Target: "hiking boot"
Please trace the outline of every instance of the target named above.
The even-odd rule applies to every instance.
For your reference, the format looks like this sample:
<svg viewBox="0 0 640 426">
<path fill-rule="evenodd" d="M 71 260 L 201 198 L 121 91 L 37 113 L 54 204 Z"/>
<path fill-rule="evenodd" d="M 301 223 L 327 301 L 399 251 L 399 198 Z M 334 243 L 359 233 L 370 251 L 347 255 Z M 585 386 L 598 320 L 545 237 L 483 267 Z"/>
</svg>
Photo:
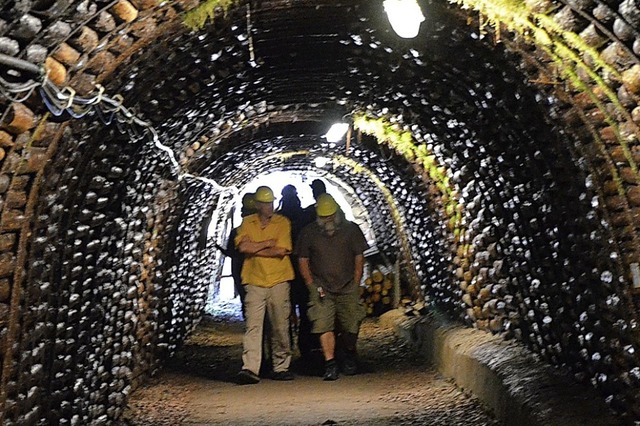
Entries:
<svg viewBox="0 0 640 426">
<path fill-rule="evenodd" d="M 323 380 L 328 381 L 333 381 L 338 379 L 338 366 L 335 361 L 336 360 L 331 360 L 326 362 L 325 372 L 323 378 Z"/>
<path fill-rule="evenodd" d="M 244 369 L 237 374 L 237 382 L 242 385 L 251 384 L 255 384 L 259 382 L 260 380 L 259 376 L 258 376 L 254 373 L 248 370 Z"/>
<path fill-rule="evenodd" d="M 356 357 L 350 354 L 347 354 L 344 359 L 342 367 L 342 371 L 345 375 L 349 376 L 357 374 L 357 363 L 355 358 Z"/>
<path fill-rule="evenodd" d="M 289 381 L 294 380 L 294 375 L 289 371 L 284 371 L 276 372 L 272 374 L 271 378 L 273 379 L 271 380 L 284 381 Z"/>
</svg>

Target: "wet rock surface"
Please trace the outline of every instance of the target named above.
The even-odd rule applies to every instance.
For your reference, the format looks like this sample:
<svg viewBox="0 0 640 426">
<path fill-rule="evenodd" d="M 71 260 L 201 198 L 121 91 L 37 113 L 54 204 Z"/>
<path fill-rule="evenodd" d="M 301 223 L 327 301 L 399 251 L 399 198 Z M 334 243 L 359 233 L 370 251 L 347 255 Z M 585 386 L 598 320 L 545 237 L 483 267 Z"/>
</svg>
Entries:
<svg viewBox="0 0 640 426">
<path fill-rule="evenodd" d="M 297 378 L 290 382 L 277 382 L 264 377 L 258 385 L 240 386 L 234 383 L 234 375 L 241 368 L 242 334 L 243 324 L 239 319 L 205 317 L 185 345 L 162 371 L 132 395 L 123 423 L 130 426 L 173 425 L 259 424 L 280 425 L 320 425 L 324 424 L 357 425 L 361 424 L 374 425 L 398 424 L 403 425 L 501 425 L 473 397 L 440 376 L 395 333 L 391 324 L 374 318 L 368 318 L 363 325 L 359 344 L 360 374 L 348 377 L 342 376 L 336 382 L 324 382 L 314 370 L 296 360 L 291 367 Z"/>
</svg>

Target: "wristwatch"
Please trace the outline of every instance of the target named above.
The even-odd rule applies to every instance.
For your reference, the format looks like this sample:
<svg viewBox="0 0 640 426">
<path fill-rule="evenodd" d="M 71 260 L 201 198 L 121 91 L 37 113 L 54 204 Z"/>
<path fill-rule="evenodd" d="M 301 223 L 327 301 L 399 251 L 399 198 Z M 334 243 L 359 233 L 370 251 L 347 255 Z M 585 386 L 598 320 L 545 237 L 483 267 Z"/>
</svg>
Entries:
<svg viewBox="0 0 640 426">
<path fill-rule="evenodd" d="M 317 288 L 318 293 L 320 298 L 324 298 L 325 294 L 325 292 L 323 288 L 319 286 Z"/>
</svg>

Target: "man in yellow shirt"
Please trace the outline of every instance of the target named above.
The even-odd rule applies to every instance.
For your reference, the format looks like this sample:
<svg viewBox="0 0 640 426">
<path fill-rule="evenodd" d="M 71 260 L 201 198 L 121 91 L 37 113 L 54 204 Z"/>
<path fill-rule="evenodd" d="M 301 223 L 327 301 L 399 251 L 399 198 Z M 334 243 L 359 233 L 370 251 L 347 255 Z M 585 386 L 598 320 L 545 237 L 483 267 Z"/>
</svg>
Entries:
<svg viewBox="0 0 640 426">
<path fill-rule="evenodd" d="M 293 380 L 293 375 L 288 371 L 291 360 L 291 346 L 289 336 L 289 317 L 291 309 L 289 291 L 289 281 L 294 278 L 294 272 L 289 256 L 292 249 L 290 221 L 286 217 L 274 213 L 273 203 L 275 198 L 270 187 L 260 186 L 254 196 L 257 213 L 244 218 L 235 240 L 238 250 L 246 255 L 242 270 L 242 280 L 246 290 L 245 302 L 246 316 L 246 327 L 243 342 L 243 368 L 238 374 L 238 382 L 242 384 L 254 384 L 259 382 L 259 374 L 262 355 L 262 343 L 265 312 L 271 325 L 272 334 L 272 367 L 274 380 Z"/>
</svg>

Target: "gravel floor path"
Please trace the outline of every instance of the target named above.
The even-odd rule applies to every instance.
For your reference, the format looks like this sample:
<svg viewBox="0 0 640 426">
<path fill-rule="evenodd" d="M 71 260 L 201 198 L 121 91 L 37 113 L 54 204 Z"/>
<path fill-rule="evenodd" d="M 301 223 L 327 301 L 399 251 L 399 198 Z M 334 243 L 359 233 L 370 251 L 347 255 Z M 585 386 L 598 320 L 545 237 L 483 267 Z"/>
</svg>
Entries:
<svg viewBox="0 0 640 426">
<path fill-rule="evenodd" d="M 132 395 L 124 423 L 131 426 L 170 425 L 444 425 L 484 426 L 500 424 L 472 397 L 441 377 L 413 353 L 388 326 L 384 326 L 375 318 L 367 319 L 362 327 L 359 348 L 361 373 L 355 376 L 341 376 L 336 382 L 325 382 L 313 371 L 296 361 L 292 367 L 297 379 L 290 382 L 279 382 L 264 378 L 259 384 L 243 386 L 234 383 L 234 377 L 241 366 L 241 343 L 243 323 L 237 319 L 205 317 L 185 346 L 160 373 Z"/>
</svg>

